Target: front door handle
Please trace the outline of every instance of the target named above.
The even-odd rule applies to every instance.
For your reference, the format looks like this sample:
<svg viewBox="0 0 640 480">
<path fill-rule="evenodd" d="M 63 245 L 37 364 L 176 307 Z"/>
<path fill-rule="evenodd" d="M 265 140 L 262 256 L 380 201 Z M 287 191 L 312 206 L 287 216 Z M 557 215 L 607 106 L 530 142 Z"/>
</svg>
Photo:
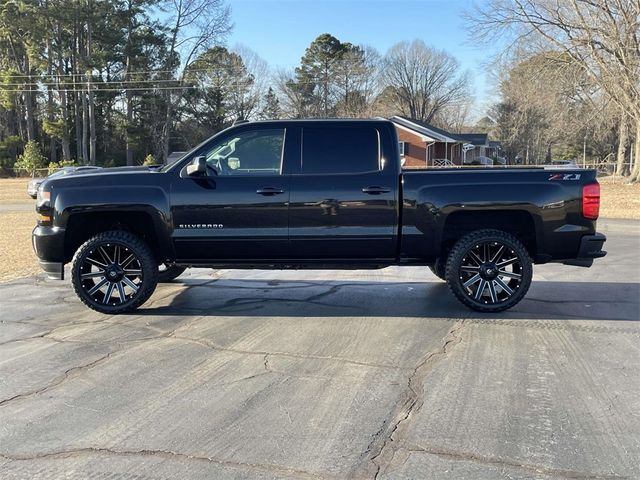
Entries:
<svg viewBox="0 0 640 480">
<path fill-rule="evenodd" d="M 283 194 L 285 190 L 274 187 L 263 187 L 255 191 L 257 194 L 266 195 L 270 195 Z"/>
<path fill-rule="evenodd" d="M 392 190 L 388 187 L 378 186 L 370 186 L 362 189 L 362 192 L 365 193 L 374 195 L 383 193 L 387 193 L 391 191 Z"/>
</svg>

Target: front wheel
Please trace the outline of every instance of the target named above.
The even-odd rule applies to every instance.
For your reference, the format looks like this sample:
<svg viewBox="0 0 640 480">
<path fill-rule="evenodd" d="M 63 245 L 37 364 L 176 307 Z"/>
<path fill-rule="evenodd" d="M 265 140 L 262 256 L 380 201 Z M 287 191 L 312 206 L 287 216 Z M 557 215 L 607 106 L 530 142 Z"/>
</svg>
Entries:
<svg viewBox="0 0 640 480">
<path fill-rule="evenodd" d="M 109 231 L 98 234 L 87 241 L 78 249 L 72 262 L 72 282 L 75 292 L 82 302 L 90 308 L 102 313 L 117 314 L 134 310 L 144 303 L 154 291 L 158 282 L 158 265 L 149 248 L 143 240 L 132 234 L 124 231 Z"/>
<path fill-rule="evenodd" d="M 460 239 L 451 251 L 446 264 L 446 278 L 448 286 L 456 297 L 464 304 L 474 310 L 482 312 L 498 312 L 511 308 L 521 300 L 529 289 L 532 277 L 532 264 L 528 251 L 516 237 L 503 231 L 486 229 L 473 232 Z"/>
</svg>

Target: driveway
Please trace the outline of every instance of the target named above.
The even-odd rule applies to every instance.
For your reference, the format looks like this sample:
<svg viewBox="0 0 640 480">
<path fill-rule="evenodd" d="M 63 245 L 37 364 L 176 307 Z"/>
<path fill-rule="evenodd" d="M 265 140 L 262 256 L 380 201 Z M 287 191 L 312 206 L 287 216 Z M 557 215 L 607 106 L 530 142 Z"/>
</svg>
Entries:
<svg viewBox="0 0 640 480">
<path fill-rule="evenodd" d="M 377 271 L 273 271 L 195 270 L 173 283 L 160 286 L 149 303 L 133 315 L 105 316 L 83 308 L 68 284 L 36 277 L 0 284 L 0 477 L 4 479 L 170 479 L 373 478 L 396 479 L 597 479 L 640 478 L 640 221 L 600 221 L 609 255 L 590 269 L 552 265 L 537 266 L 533 287 L 524 301 L 510 311 L 493 317 L 467 311 L 449 294 L 446 285 L 423 268 L 389 268 Z"/>
</svg>

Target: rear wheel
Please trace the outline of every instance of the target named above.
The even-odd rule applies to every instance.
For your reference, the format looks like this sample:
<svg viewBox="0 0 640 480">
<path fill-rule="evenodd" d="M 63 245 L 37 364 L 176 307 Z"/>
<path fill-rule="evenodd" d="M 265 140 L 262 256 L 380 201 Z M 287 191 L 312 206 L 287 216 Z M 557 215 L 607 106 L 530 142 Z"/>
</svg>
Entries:
<svg viewBox="0 0 640 480">
<path fill-rule="evenodd" d="M 168 265 L 163 263 L 158 266 L 158 282 L 163 283 L 169 282 L 173 280 L 182 274 L 186 269 L 186 267 L 179 266 L 175 265 Z"/>
<path fill-rule="evenodd" d="M 521 242 L 511 234 L 498 230 L 478 230 L 467 235 L 458 241 L 451 251 L 446 264 L 446 277 L 449 288 L 462 303 L 477 311 L 486 312 L 498 312 L 513 307 L 522 299 L 528 290 L 532 279 L 532 263 L 527 250 Z"/>
<path fill-rule="evenodd" d="M 72 282 L 75 292 L 83 303 L 93 310 L 109 314 L 116 314 L 135 310 L 149 298 L 155 289 L 158 281 L 158 268 L 157 263 L 146 243 L 131 233 L 120 231 L 109 231 L 98 234 L 87 241 L 77 250 L 72 263 Z"/>
</svg>

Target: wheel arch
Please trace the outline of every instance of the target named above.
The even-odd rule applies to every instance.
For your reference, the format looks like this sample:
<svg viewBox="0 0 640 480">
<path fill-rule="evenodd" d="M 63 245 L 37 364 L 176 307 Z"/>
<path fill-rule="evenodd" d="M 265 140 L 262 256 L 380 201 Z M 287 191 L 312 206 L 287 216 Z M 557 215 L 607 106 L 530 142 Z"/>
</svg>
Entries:
<svg viewBox="0 0 640 480">
<path fill-rule="evenodd" d="M 513 235 L 521 241 L 526 248 L 532 258 L 536 258 L 539 246 L 536 234 L 536 225 L 533 217 L 527 210 L 518 210 L 507 209 L 486 211 L 480 210 L 460 210 L 452 212 L 446 218 L 441 235 L 441 248 L 440 255 L 445 257 L 459 239 L 476 230 L 487 229 L 501 230 Z"/>
<path fill-rule="evenodd" d="M 64 254 L 64 263 L 70 262 L 75 252 L 86 240 L 102 232 L 113 230 L 120 230 L 129 232 L 144 240 L 149 246 L 156 260 L 160 262 L 170 256 L 170 245 L 164 239 L 167 235 L 162 233 L 163 228 L 154 208 L 141 206 L 135 209 L 128 209 L 124 211 L 116 209 L 103 209 L 88 211 L 73 211 L 67 212 L 65 231 Z"/>
</svg>

